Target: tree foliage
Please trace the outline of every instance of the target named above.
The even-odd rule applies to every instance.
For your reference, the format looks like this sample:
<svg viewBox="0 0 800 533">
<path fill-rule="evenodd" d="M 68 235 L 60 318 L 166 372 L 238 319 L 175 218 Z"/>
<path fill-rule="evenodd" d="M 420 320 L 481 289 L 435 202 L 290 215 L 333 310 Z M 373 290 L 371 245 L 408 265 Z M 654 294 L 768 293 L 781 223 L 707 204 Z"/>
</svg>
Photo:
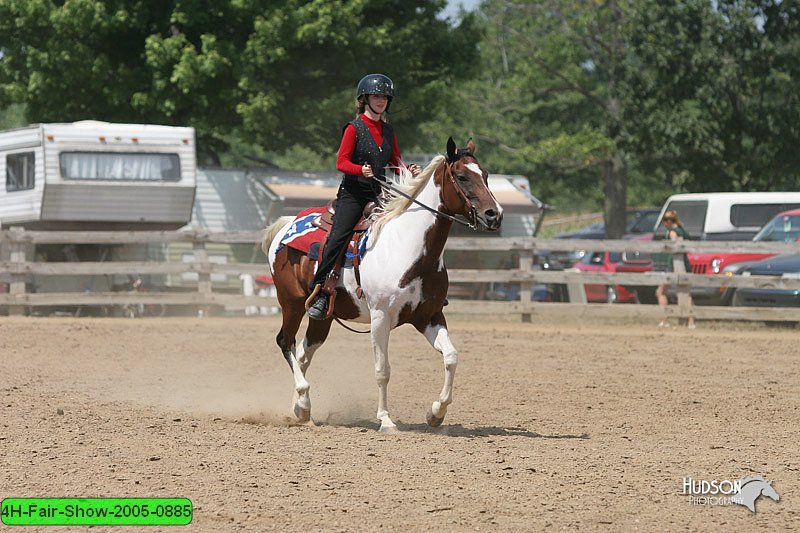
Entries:
<svg viewBox="0 0 800 533">
<path fill-rule="evenodd" d="M 469 131 L 477 140 L 492 170 L 530 175 L 535 192 L 562 209 L 595 207 L 604 203 L 607 221 L 624 210 L 630 182 L 635 203 L 662 201 L 668 193 L 684 191 L 794 189 L 800 170 L 798 144 L 800 132 L 800 16 L 798 3 L 773 0 L 688 0 L 680 3 L 643 0 L 556 1 L 552 0 L 484 0 L 480 12 L 485 36 L 481 42 L 480 76 L 456 91 L 468 112 L 448 118 L 451 129 Z M 607 225 L 617 235 L 620 226 Z"/>
<path fill-rule="evenodd" d="M 630 55 L 635 66 L 628 75 L 626 117 L 630 144 L 644 168 L 664 176 L 676 186 L 689 191 L 760 190 L 793 189 L 800 173 L 800 152 L 796 148 L 800 140 L 800 55 L 800 15 L 797 2 L 723 0 L 713 3 L 701 0 L 678 3 L 640 2 L 633 4 L 627 32 L 630 42 Z"/>
<path fill-rule="evenodd" d="M 204 163 L 240 159 L 251 151 L 297 167 L 330 163 L 344 123 L 353 116 L 354 85 L 363 74 L 379 71 L 390 75 L 397 85 L 391 113 L 404 151 L 439 152 L 450 134 L 462 143 L 471 135 L 478 143 L 481 159 L 492 171 L 529 175 L 537 195 L 565 210 L 605 207 L 610 235 L 619 235 L 630 189 L 635 204 L 660 201 L 671 191 L 794 189 L 800 168 L 800 6 L 784 0 L 686 0 L 678 3 L 643 0 L 484 0 L 476 13 L 453 22 L 437 18 L 446 0 L 93 0 L 0 0 L 0 118 L 16 125 L 22 112 L 29 123 L 91 119 L 195 126 Z"/>
<path fill-rule="evenodd" d="M 486 0 L 480 9 L 485 36 L 481 44 L 481 76 L 459 90 L 459 97 L 470 111 L 452 119 L 454 129 L 465 129 L 478 140 L 489 167 L 496 171 L 529 175 L 538 194 L 545 198 L 559 197 L 563 203 L 559 208 L 571 209 L 595 205 L 608 199 L 606 207 L 609 231 L 621 235 L 624 230 L 624 217 L 626 173 L 624 155 L 619 148 L 621 103 L 618 97 L 618 78 L 625 59 L 625 48 L 617 30 L 622 14 L 616 2 L 597 2 L 542 0 Z"/>
<path fill-rule="evenodd" d="M 14 102 L 24 103 L 29 121 L 69 121 L 82 119 L 190 125 L 198 129 L 198 146 L 214 159 L 233 142 L 254 142 L 276 153 L 298 144 L 308 149 L 334 153 L 342 125 L 353 115 L 353 92 L 358 78 L 371 71 L 385 72 L 394 78 L 398 89 L 396 120 L 408 126 L 410 136 L 420 119 L 417 107 L 436 108 L 447 85 L 467 75 L 477 52 L 469 17 L 457 27 L 435 17 L 444 5 L 444 0 L 352 0 L 337 2 L 322 0 L 166 0 L 159 3 L 145 0 L 0 0 L 0 108 Z"/>
</svg>

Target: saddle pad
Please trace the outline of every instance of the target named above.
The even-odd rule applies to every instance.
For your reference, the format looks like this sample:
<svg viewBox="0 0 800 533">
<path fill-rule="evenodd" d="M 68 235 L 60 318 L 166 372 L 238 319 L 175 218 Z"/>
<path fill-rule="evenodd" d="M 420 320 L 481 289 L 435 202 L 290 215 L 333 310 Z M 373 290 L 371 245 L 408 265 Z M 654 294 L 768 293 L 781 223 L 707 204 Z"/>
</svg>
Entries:
<svg viewBox="0 0 800 533">
<path fill-rule="evenodd" d="M 325 207 L 313 207 L 301 211 L 296 217 L 291 226 L 284 236 L 278 248 L 279 251 L 283 246 L 288 246 L 308 255 L 309 259 L 318 261 L 319 248 L 326 235 L 325 231 L 312 224 L 326 209 Z M 365 252 L 367 237 L 370 231 L 366 231 L 362 236 L 357 246 L 354 242 L 349 243 L 345 256 L 345 265 L 352 264 L 353 256 L 362 257 Z"/>
<path fill-rule="evenodd" d="M 316 249 L 325 237 L 325 232 L 311 223 L 326 209 L 323 207 L 313 207 L 304 210 L 299 213 L 286 233 L 281 241 L 280 247 L 285 245 L 307 254 L 311 251 L 312 246 L 316 244 Z"/>
</svg>

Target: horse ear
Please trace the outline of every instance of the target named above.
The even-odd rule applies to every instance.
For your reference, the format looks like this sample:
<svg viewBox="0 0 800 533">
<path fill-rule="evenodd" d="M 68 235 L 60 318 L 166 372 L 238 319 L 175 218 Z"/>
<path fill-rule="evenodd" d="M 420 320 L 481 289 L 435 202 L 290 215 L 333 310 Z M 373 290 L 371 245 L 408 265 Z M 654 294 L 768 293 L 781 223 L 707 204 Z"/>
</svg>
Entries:
<svg viewBox="0 0 800 533">
<path fill-rule="evenodd" d="M 449 137 L 447 144 L 447 159 L 449 163 L 455 161 L 457 153 L 456 145 L 452 137 Z"/>
<path fill-rule="evenodd" d="M 467 152 L 472 155 L 474 155 L 476 147 L 474 142 L 471 137 L 468 141 L 467 146 Z"/>
</svg>

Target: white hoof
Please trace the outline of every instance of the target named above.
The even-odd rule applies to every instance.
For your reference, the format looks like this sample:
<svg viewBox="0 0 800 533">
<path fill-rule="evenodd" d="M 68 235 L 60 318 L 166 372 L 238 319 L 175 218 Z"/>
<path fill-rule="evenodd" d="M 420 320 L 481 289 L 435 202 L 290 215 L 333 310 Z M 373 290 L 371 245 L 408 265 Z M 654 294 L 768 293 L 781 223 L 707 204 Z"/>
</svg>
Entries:
<svg viewBox="0 0 800 533">
<path fill-rule="evenodd" d="M 297 403 L 294 406 L 294 414 L 296 418 L 297 418 L 299 422 L 308 422 L 311 418 L 311 412 L 310 407 L 308 408 L 302 406 Z"/>
<path fill-rule="evenodd" d="M 395 424 L 390 420 L 384 420 L 381 424 L 379 431 L 382 433 L 399 433 L 399 430 Z"/>
</svg>

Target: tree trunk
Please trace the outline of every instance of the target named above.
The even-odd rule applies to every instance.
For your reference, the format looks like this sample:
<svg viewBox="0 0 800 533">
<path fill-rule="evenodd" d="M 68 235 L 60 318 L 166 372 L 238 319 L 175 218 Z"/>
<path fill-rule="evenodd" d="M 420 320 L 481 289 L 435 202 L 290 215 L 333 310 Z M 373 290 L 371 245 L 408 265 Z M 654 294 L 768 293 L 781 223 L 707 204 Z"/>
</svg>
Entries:
<svg viewBox="0 0 800 533">
<path fill-rule="evenodd" d="M 606 227 L 605 235 L 607 239 L 621 239 L 626 231 L 627 177 L 626 167 L 621 154 L 615 154 L 603 164 L 605 197 L 604 206 L 604 216 Z"/>
</svg>

